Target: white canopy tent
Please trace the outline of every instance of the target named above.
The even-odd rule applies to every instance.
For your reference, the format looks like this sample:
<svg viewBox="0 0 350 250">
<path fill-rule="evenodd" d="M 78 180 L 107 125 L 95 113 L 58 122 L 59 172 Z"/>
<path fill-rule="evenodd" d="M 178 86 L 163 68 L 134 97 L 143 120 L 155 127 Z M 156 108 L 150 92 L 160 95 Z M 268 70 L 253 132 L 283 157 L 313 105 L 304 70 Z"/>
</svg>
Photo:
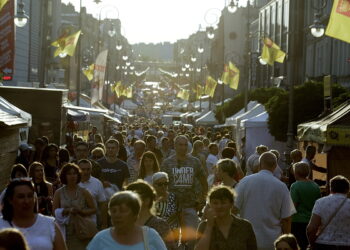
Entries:
<svg viewBox="0 0 350 250">
<path fill-rule="evenodd" d="M 256 116 L 241 121 L 241 126 L 245 131 L 245 139 L 246 137 L 245 150 L 246 156 L 248 157 L 255 152 L 255 147 L 262 144 L 267 146 L 271 149 L 275 149 L 282 153 L 286 150 L 286 145 L 284 142 L 276 141 L 274 137 L 270 133 L 268 127 L 268 120 L 269 116 L 267 112 L 265 111 Z"/>
<path fill-rule="evenodd" d="M 218 122 L 215 116 L 215 113 L 212 111 L 210 111 L 208 112 L 196 120 L 196 124 L 199 125 L 207 126 L 210 125 L 214 125 L 218 124 Z"/>
<path fill-rule="evenodd" d="M 233 122 L 234 131 L 235 139 L 238 149 L 242 148 L 241 147 L 241 139 L 243 138 L 244 134 L 244 129 L 241 128 L 241 121 L 247 119 L 251 118 L 265 111 L 265 109 L 263 105 L 259 103 L 252 108 L 246 112 L 236 117 Z"/>
<path fill-rule="evenodd" d="M 245 108 L 242 108 L 241 110 L 232 116 L 227 118 L 226 117 L 225 124 L 227 126 L 233 126 L 235 123 L 235 119 L 239 116 L 245 113 Z M 259 103 L 255 101 L 250 101 L 247 106 L 247 110 L 249 111 L 250 110 Z"/>
</svg>

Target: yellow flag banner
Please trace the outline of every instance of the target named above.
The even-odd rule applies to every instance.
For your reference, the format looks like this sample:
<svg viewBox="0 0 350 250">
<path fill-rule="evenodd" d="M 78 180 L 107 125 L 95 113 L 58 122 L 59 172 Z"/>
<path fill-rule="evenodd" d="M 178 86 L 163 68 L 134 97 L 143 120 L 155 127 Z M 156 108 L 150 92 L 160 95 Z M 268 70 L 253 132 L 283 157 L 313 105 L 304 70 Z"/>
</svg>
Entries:
<svg viewBox="0 0 350 250">
<path fill-rule="evenodd" d="M 57 47 L 56 51 L 54 53 L 54 57 L 58 56 L 59 54 L 64 53 L 70 56 L 74 56 L 76 46 L 80 36 L 81 32 L 82 31 L 79 31 L 71 35 L 62 37 L 55 41 L 51 44 L 52 46 Z"/>
<path fill-rule="evenodd" d="M 134 89 L 130 86 L 131 87 L 128 87 L 124 89 L 124 93 L 123 94 L 128 98 L 132 98 L 132 89 Z"/>
<path fill-rule="evenodd" d="M 9 0 L 0 0 L 0 12 L 2 9 L 8 1 Z"/>
<path fill-rule="evenodd" d="M 83 74 L 86 76 L 89 81 L 91 81 L 93 79 L 94 73 L 95 64 L 91 64 L 88 68 L 83 70 Z"/>
<path fill-rule="evenodd" d="M 196 100 L 199 100 L 200 98 L 204 93 L 204 87 L 199 84 L 198 84 L 195 86 Z"/>
<path fill-rule="evenodd" d="M 328 25 L 325 34 L 328 36 L 341 40 L 345 42 L 350 43 L 350 0 L 334 0 L 332 9 Z"/>
<path fill-rule="evenodd" d="M 205 90 L 205 94 L 211 96 L 209 97 L 213 97 L 215 93 L 215 90 L 217 85 L 217 81 L 210 76 L 208 76 L 206 81 Z"/>
<path fill-rule="evenodd" d="M 226 75 L 224 79 L 222 79 L 223 82 L 231 88 L 236 90 L 238 87 L 240 74 L 240 70 L 231 62 L 229 62 L 229 64 L 228 69 L 227 67 L 228 72 L 226 72 Z"/>
<path fill-rule="evenodd" d="M 189 90 L 181 89 L 180 90 L 177 94 L 177 97 L 182 99 L 185 100 L 189 100 L 189 96 L 190 96 Z"/>
<path fill-rule="evenodd" d="M 264 41 L 264 45 L 262 51 L 261 59 L 265 60 L 269 65 L 273 66 L 274 62 L 283 63 L 285 58 L 286 53 L 282 51 L 278 45 L 273 42 L 270 38 L 265 38 Z"/>
<path fill-rule="evenodd" d="M 229 79 L 228 81 L 229 73 L 229 69 L 227 64 L 225 64 L 224 67 L 224 71 L 221 78 L 221 81 L 225 83 L 226 84 L 228 84 Z"/>
<path fill-rule="evenodd" d="M 120 81 L 116 82 L 115 83 L 111 85 L 111 92 L 116 92 L 117 88 L 117 87 L 120 83 Z"/>
</svg>

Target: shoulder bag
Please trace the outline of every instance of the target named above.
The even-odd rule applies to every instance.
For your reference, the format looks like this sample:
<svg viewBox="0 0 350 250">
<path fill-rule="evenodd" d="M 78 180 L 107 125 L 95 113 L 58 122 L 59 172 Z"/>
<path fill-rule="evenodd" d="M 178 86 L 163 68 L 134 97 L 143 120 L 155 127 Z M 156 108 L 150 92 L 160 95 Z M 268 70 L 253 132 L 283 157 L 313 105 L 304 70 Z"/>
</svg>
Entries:
<svg viewBox="0 0 350 250">
<path fill-rule="evenodd" d="M 76 235 L 78 239 L 83 240 L 91 239 L 98 233 L 96 225 L 90 218 L 86 218 L 76 214 L 77 215 L 71 215 L 70 218 Z"/>
</svg>

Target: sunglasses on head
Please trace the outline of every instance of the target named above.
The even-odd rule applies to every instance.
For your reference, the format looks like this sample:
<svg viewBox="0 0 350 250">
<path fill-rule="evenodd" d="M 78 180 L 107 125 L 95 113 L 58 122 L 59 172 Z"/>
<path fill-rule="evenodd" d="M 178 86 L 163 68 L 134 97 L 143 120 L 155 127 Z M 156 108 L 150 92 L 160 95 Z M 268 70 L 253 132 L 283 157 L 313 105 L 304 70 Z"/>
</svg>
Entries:
<svg viewBox="0 0 350 250">
<path fill-rule="evenodd" d="M 159 182 L 161 183 L 156 183 L 154 184 L 160 187 L 163 186 L 168 186 L 169 182 Z"/>
</svg>

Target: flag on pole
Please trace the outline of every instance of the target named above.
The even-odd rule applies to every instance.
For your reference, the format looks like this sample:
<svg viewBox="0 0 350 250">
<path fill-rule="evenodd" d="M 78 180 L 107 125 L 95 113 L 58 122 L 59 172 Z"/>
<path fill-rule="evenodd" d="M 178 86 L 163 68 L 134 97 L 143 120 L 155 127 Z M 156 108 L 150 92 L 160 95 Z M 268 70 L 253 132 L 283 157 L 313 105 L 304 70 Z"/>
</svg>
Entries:
<svg viewBox="0 0 350 250">
<path fill-rule="evenodd" d="M 108 50 L 103 50 L 105 51 L 100 52 L 96 59 L 95 63 L 94 72 L 94 78 L 92 82 L 91 99 L 91 103 L 93 104 L 99 100 L 102 100 L 103 92 L 104 80 L 106 67 Z"/>
<path fill-rule="evenodd" d="M 262 52 L 261 59 L 265 60 L 269 65 L 273 66 L 274 62 L 283 63 L 285 58 L 286 53 L 282 51 L 278 45 L 273 42 L 270 38 L 265 38 L 264 40 L 264 44 Z"/>
<path fill-rule="evenodd" d="M 86 76 L 89 81 L 91 81 L 93 79 L 94 73 L 95 64 L 90 64 L 92 65 L 88 66 L 88 68 L 83 70 L 83 74 Z"/>
<path fill-rule="evenodd" d="M 205 94 L 211 96 L 209 97 L 213 97 L 215 93 L 215 90 L 217 85 L 217 81 L 210 76 L 208 76 L 206 81 L 205 90 L 204 89 Z"/>
<path fill-rule="evenodd" d="M 132 90 L 133 90 L 132 86 L 130 86 L 125 88 L 124 89 L 124 93 L 123 94 L 128 98 L 132 98 Z"/>
<path fill-rule="evenodd" d="M 196 84 L 194 91 L 196 95 L 196 100 L 199 100 L 200 98 L 204 93 L 204 87 L 199 84 Z"/>
<path fill-rule="evenodd" d="M 328 36 L 341 40 L 345 42 L 350 43 L 350 0 L 334 0 L 332 9 L 328 25 L 325 34 Z"/>
<path fill-rule="evenodd" d="M 185 100 L 189 100 L 189 96 L 190 96 L 189 90 L 181 89 L 180 90 L 177 94 L 177 97 L 182 99 Z"/>
<path fill-rule="evenodd" d="M 225 83 L 226 84 L 228 83 L 229 71 L 228 65 L 226 64 L 224 64 L 224 71 L 221 77 L 221 81 Z"/>
<path fill-rule="evenodd" d="M 236 90 L 238 87 L 240 74 L 240 70 L 231 62 L 229 62 L 229 66 L 225 65 L 224 72 L 221 79 L 223 83 L 227 85 L 231 88 Z"/>
<path fill-rule="evenodd" d="M 0 12 L 2 9 L 8 1 L 9 0 L 0 0 Z"/>
<path fill-rule="evenodd" d="M 53 42 L 51 45 L 57 48 L 54 53 L 54 57 L 58 56 L 59 54 L 64 53 L 70 56 L 73 56 L 75 52 L 75 49 L 81 33 L 81 31 L 80 31 L 68 36 L 64 36 Z"/>
</svg>

